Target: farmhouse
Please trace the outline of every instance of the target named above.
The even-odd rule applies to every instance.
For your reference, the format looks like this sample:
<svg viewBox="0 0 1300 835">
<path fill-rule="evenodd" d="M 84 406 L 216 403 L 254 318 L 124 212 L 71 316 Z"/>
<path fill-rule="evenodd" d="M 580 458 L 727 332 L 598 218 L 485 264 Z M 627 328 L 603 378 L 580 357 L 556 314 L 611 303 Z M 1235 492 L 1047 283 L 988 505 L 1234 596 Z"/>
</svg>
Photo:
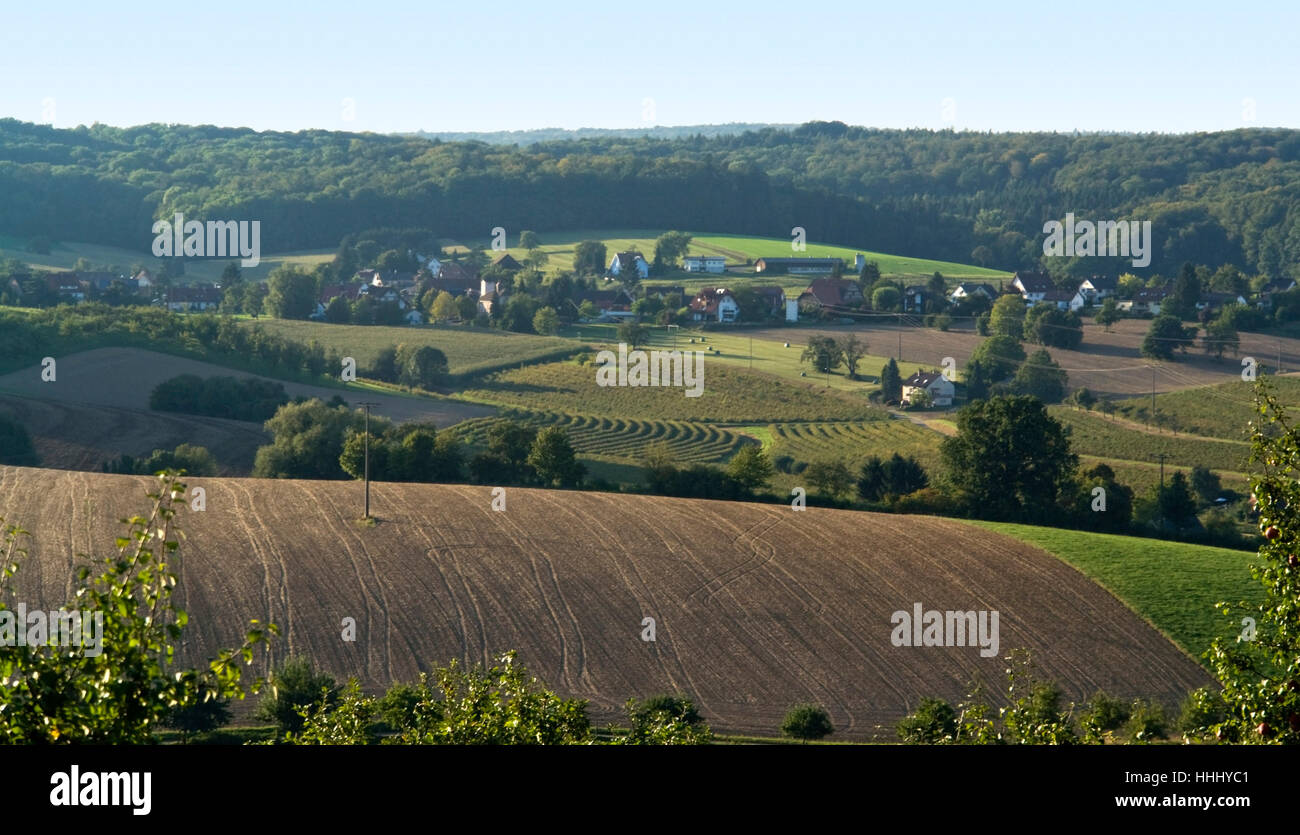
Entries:
<svg viewBox="0 0 1300 835">
<path fill-rule="evenodd" d="M 210 285 L 200 285 L 193 287 L 176 287 L 168 289 L 166 307 L 173 312 L 196 311 L 202 311 L 218 307 L 221 300 L 221 292 Z"/>
<path fill-rule="evenodd" d="M 504 282 L 490 281 L 485 278 L 480 280 L 480 287 L 478 293 L 478 311 L 487 315 L 492 316 L 495 307 L 504 306 L 507 296 L 504 287 Z"/>
<path fill-rule="evenodd" d="M 1248 305 L 1248 301 L 1243 295 L 1227 292 L 1203 291 L 1195 306 L 1198 311 L 1208 308 L 1220 308 L 1228 304 Z"/>
<path fill-rule="evenodd" d="M 1119 309 L 1138 315 L 1149 314 L 1155 316 L 1160 315 L 1161 306 L 1169 291 L 1163 288 L 1143 288 L 1136 293 L 1133 300 L 1119 303 Z"/>
<path fill-rule="evenodd" d="M 919 371 L 902 382 L 902 395 L 904 405 L 910 405 L 914 393 L 923 390 L 930 394 L 933 405 L 938 406 L 951 406 L 955 392 L 955 387 L 939 370 Z"/>
<path fill-rule="evenodd" d="M 491 262 L 493 266 L 509 272 L 516 272 L 523 269 L 523 265 L 508 253 L 503 253 Z"/>
<path fill-rule="evenodd" d="M 738 321 L 739 306 L 730 292 L 723 288 L 710 288 L 702 288 L 688 305 L 693 321 L 714 321 L 725 323 Z"/>
<path fill-rule="evenodd" d="M 1118 289 L 1117 278 L 1112 276 L 1100 276 L 1094 275 L 1084 280 L 1080 285 L 1079 289 L 1084 295 L 1090 305 L 1095 305 L 1107 298 L 1115 296 Z"/>
<path fill-rule="evenodd" d="M 1035 302 L 1042 301 L 1045 294 L 1056 289 L 1055 285 L 1048 274 L 1036 272 L 1016 272 L 1010 285 L 1028 302 Z"/>
<path fill-rule="evenodd" d="M 906 313 L 924 313 L 927 294 L 927 288 L 920 285 L 915 285 L 904 288 L 903 296 L 903 311 Z"/>
<path fill-rule="evenodd" d="M 588 291 L 578 294 L 572 303 L 576 312 L 585 302 L 590 302 L 597 310 L 596 321 L 612 321 L 632 318 L 635 314 L 631 310 L 632 299 L 621 289 L 616 289 L 596 291 Z"/>
<path fill-rule="evenodd" d="M 634 251 L 616 253 L 611 260 L 608 269 L 608 274 L 616 276 L 622 275 L 625 269 L 634 269 L 639 277 L 643 279 L 649 276 L 649 265 L 641 253 Z"/>
<path fill-rule="evenodd" d="M 725 258 L 721 256 L 697 256 L 684 256 L 683 261 L 683 267 L 686 272 L 701 272 L 719 274 L 725 272 Z"/>
<path fill-rule="evenodd" d="M 456 262 L 443 262 L 434 276 L 429 282 L 430 289 L 447 292 L 454 296 L 472 294 L 478 289 L 479 279 L 477 271 Z"/>
<path fill-rule="evenodd" d="M 839 258 L 759 258 L 755 264 L 755 271 L 759 273 L 785 273 L 797 275 L 828 275 L 844 268 L 844 261 Z"/>
<path fill-rule="evenodd" d="M 949 295 L 949 300 L 955 303 L 967 298 L 977 295 L 981 295 L 991 301 L 996 299 L 999 294 L 997 290 L 987 283 L 959 283 Z"/>
<path fill-rule="evenodd" d="M 1061 310 L 1069 310 L 1076 311 L 1086 306 L 1088 302 L 1081 290 L 1072 291 L 1068 290 L 1052 289 L 1043 293 L 1039 303 L 1052 305 Z"/>
<path fill-rule="evenodd" d="M 672 286 L 652 285 L 654 286 L 643 286 L 645 298 L 652 298 L 658 296 L 662 298 L 666 306 L 675 309 L 686 305 L 686 291 L 684 286 Z"/>
<path fill-rule="evenodd" d="M 1259 294 L 1260 305 L 1266 308 L 1271 308 L 1274 303 L 1274 296 L 1278 294 L 1289 292 L 1297 287 L 1297 283 L 1291 279 L 1279 279 L 1268 282 L 1262 289 Z"/>
<path fill-rule="evenodd" d="M 76 273 L 72 272 L 51 273 L 46 279 L 48 288 L 59 296 L 61 300 L 83 301 L 85 297 L 85 292 Z"/>
<path fill-rule="evenodd" d="M 863 298 L 861 290 L 856 282 L 848 279 L 826 277 L 815 279 L 799 298 L 800 307 L 807 309 L 817 309 L 840 310 L 854 308 L 862 304 Z"/>
</svg>

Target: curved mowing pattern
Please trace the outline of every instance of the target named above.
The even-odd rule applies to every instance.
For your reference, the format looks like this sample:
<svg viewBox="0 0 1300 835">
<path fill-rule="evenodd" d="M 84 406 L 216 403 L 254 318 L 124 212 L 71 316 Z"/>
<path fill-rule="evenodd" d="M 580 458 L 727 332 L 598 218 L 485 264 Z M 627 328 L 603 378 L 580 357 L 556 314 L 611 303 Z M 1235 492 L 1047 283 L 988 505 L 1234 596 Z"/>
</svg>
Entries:
<svg viewBox="0 0 1300 835">
<path fill-rule="evenodd" d="M 769 426 L 774 442 L 771 452 L 773 456 L 788 455 L 800 461 L 839 460 L 858 462 L 873 455 L 887 457 L 895 453 L 914 456 L 928 467 L 937 461 L 942 435 L 904 420 L 861 422 L 811 422 L 776 424 Z"/>
<path fill-rule="evenodd" d="M 640 419 L 554 413 L 523 413 L 508 418 L 540 427 L 556 425 L 565 429 L 575 450 L 582 455 L 640 460 L 648 444 L 665 443 L 680 463 L 715 463 L 727 459 L 743 445 L 756 443 L 751 439 L 715 425 L 673 420 Z M 504 418 L 483 418 L 463 422 L 452 429 L 463 442 L 479 446 L 486 445 L 490 427 Z"/>
</svg>

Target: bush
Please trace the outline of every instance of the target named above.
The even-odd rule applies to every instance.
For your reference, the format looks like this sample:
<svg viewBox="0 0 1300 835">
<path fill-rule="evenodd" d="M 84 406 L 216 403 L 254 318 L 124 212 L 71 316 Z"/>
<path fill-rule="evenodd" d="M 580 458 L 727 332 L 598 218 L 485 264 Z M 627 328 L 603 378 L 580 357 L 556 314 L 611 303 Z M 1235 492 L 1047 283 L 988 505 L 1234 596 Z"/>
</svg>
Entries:
<svg viewBox="0 0 1300 835">
<path fill-rule="evenodd" d="M 806 741 L 820 739 L 833 733 L 833 727 L 828 713 L 819 706 L 807 704 L 794 706 L 786 715 L 781 726 L 782 733 L 786 736 Z"/>
<path fill-rule="evenodd" d="M 154 410 L 168 411 L 239 420 L 263 422 L 271 418 L 281 405 L 288 403 L 290 399 L 282 384 L 267 380 L 223 376 L 204 378 L 189 373 L 166 380 L 155 387 L 150 396 L 149 407 Z"/>
<path fill-rule="evenodd" d="M 1226 705 L 1220 692 L 1206 688 L 1200 688 L 1190 693 L 1181 706 L 1178 727 L 1187 737 L 1203 737 L 1213 735 L 1212 727 L 1227 720 Z"/>
<path fill-rule="evenodd" d="M 263 700 L 258 709 L 257 718 L 275 722 L 280 732 L 297 733 L 303 729 L 305 720 L 300 711 L 304 710 L 323 702 L 327 707 L 332 706 L 337 699 L 340 689 L 333 677 L 326 673 L 316 673 L 309 659 L 291 656 L 272 675 L 270 681 L 273 690 Z"/>
<path fill-rule="evenodd" d="M 1167 721 L 1164 708 L 1158 703 L 1138 699 L 1133 702 L 1128 721 L 1125 726 L 1125 731 L 1132 742 L 1139 743 L 1146 743 L 1152 740 L 1166 738 L 1167 730 Z"/>
<path fill-rule="evenodd" d="M 910 744 L 939 744 L 955 741 L 957 734 L 957 715 L 952 706 L 943 700 L 929 697 L 922 699 L 918 709 L 897 723 L 896 731 L 901 741 Z"/>
</svg>

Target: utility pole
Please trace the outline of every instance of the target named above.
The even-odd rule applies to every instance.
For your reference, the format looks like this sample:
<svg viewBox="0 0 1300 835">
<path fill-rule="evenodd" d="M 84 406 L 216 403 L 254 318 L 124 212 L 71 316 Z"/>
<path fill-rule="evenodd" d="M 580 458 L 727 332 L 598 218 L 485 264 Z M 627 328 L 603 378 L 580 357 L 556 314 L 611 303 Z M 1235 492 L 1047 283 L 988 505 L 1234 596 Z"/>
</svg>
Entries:
<svg viewBox="0 0 1300 835">
<path fill-rule="evenodd" d="M 753 341 L 752 336 L 749 339 L 749 369 L 752 370 L 753 350 Z"/>
<path fill-rule="evenodd" d="M 1281 344 L 1280 339 L 1277 342 L 1277 369 L 1276 373 L 1280 375 L 1282 372 L 1282 363 Z"/>
<path fill-rule="evenodd" d="M 1156 370 L 1153 366 L 1151 369 L 1152 373 L 1152 388 L 1151 392 L 1152 402 L 1152 421 L 1154 422 L 1157 409 L 1156 404 L 1155 381 Z"/>
<path fill-rule="evenodd" d="M 1160 478 L 1161 490 L 1164 490 L 1164 462 L 1167 455 L 1161 452 L 1158 456 L 1160 463 Z"/>
<path fill-rule="evenodd" d="M 900 313 L 897 320 L 898 330 L 898 341 L 897 356 L 900 363 L 902 362 L 901 347 L 902 323 L 902 314 Z"/>
<path fill-rule="evenodd" d="M 364 474 L 365 510 L 363 519 L 370 519 L 370 498 L 369 475 L 369 431 L 370 413 L 371 407 L 379 405 L 378 403 L 370 402 L 363 402 L 359 404 L 365 408 L 364 460 Z"/>
</svg>

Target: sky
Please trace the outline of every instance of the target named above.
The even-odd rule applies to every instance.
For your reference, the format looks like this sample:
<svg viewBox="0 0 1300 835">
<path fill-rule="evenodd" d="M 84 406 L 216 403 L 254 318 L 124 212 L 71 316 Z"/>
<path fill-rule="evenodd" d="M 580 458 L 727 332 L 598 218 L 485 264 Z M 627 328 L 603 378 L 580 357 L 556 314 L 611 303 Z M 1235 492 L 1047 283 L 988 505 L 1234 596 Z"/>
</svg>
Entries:
<svg viewBox="0 0 1300 835">
<path fill-rule="evenodd" d="M 316 2 L 141 3 L 70 0 L 64 3 L 23 3 L 0 12 L 0 116 L 67 127 L 98 122 L 121 126 L 157 122 L 249 127 L 260 130 L 474 131 L 833 120 L 874 127 L 994 130 L 1189 132 L 1264 126 L 1300 128 L 1299 3 L 1290 2 L 971 2 L 754 2 L 574 0 L 520 3 L 511 0 Z"/>
</svg>

